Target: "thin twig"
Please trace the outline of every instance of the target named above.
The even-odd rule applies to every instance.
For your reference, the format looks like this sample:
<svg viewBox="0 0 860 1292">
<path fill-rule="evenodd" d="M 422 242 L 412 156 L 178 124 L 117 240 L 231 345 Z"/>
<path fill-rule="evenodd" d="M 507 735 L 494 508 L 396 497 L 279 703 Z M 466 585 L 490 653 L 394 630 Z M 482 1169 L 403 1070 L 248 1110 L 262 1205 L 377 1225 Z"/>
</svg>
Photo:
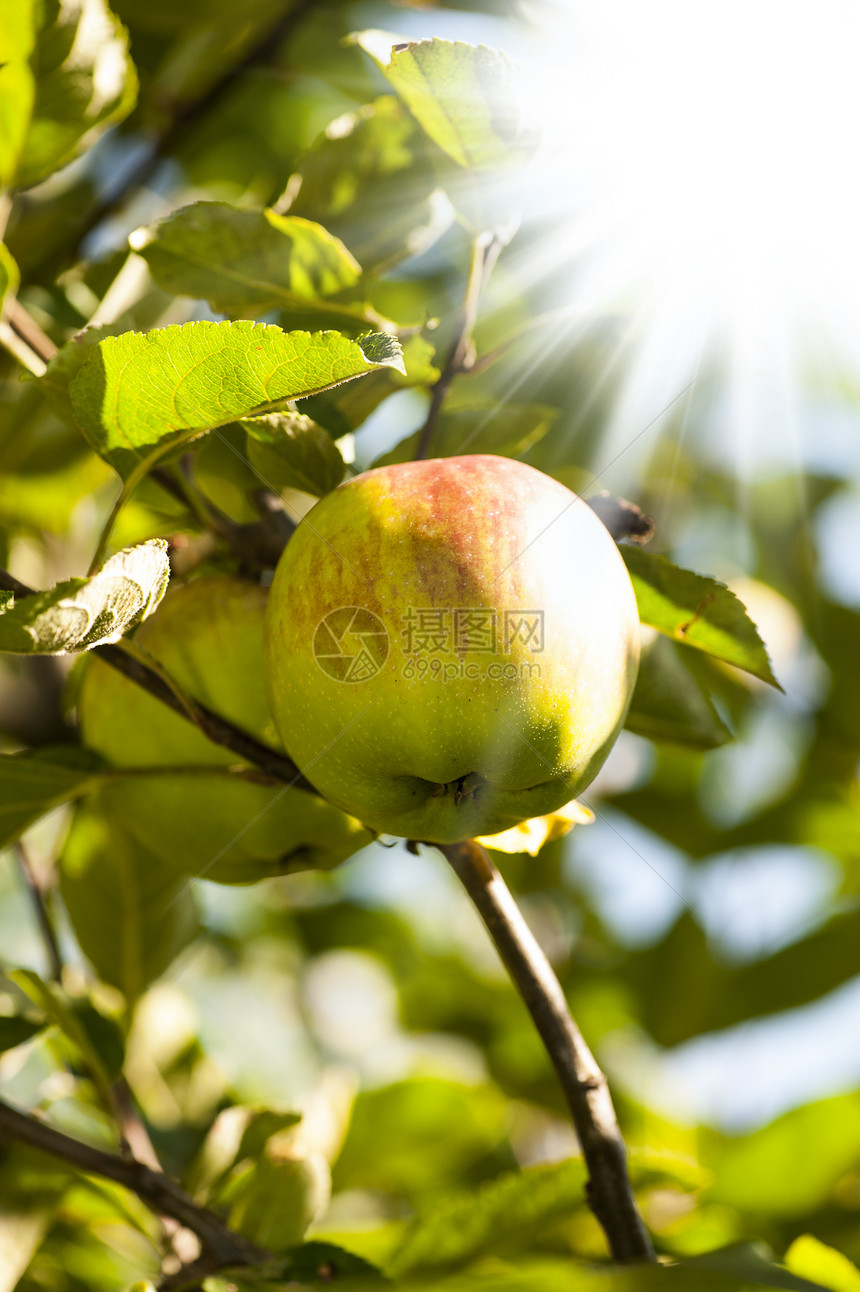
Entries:
<svg viewBox="0 0 860 1292">
<path fill-rule="evenodd" d="M 35 321 L 23 305 L 17 299 L 8 303 L 6 313 L 9 325 L 19 338 L 47 365 L 57 353 L 58 347 Z"/>
<path fill-rule="evenodd" d="M 49 978 L 57 983 L 61 981 L 63 964 L 56 933 L 47 907 L 46 894 L 34 870 L 27 853 L 19 840 L 14 846 L 20 871 L 34 907 L 49 967 Z"/>
<path fill-rule="evenodd" d="M 264 744 L 251 735 L 221 717 L 205 706 L 198 704 L 196 708 L 202 717 L 204 734 L 213 742 L 234 752 L 244 761 L 252 763 L 278 782 L 314 793 L 318 793 L 301 773 L 295 763 L 285 755 Z M 151 669 L 135 658 L 121 650 L 118 645 L 106 645 L 95 649 L 94 653 L 110 665 L 187 719 L 188 713 L 171 688 Z"/>
<path fill-rule="evenodd" d="M 124 1076 L 120 1076 L 114 1084 L 114 1102 L 123 1138 L 136 1161 L 159 1173 L 163 1173 L 161 1164 L 145 1123 L 127 1081 Z M 186 1226 L 172 1216 L 164 1214 L 159 1217 L 165 1239 L 170 1244 L 179 1263 L 193 1261 L 199 1254 L 199 1241 Z"/>
<path fill-rule="evenodd" d="M 295 763 L 285 754 L 271 748 L 201 704 L 195 704 L 194 708 L 201 715 L 203 732 L 213 742 L 236 753 L 242 760 L 259 768 L 275 781 L 316 794 L 317 792 L 301 773 Z M 140 686 L 183 717 L 188 718 L 187 708 L 179 700 L 174 690 L 151 669 L 138 659 L 127 653 L 118 645 L 111 644 L 94 648 L 93 653 Z M 32 590 L 4 570 L 0 570 L 0 588 L 13 592 L 18 596 L 35 595 Z"/>
<path fill-rule="evenodd" d="M 191 128 L 209 112 L 240 77 L 257 65 L 266 62 L 279 46 L 313 8 L 314 0 L 298 0 L 238 63 L 228 69 L 201 98 L 181 106 L 165 129 L 155 138 L 148 154 L 122 178 L 120 185 L 114 192 L 108 193 L 89 215 L 78 237 L 78 252 L 90 233 L 106 219 L 121 208 L 128 197 L 143 186 L 157 169 L 163 159 L 171 154 Z"/>
<path fill-rule="evenodd" d="M 35 377 L 41 377 L 45 374 L 47 366 L 31 346 L 24 341 L 5 319 L 0 319 L 0 345 L 20 363 Z"/>
<path fill-rule="evenodd" d="M 430 406 L 426 420 L 419 434 L 415 460 L 428 458 L 432 438 L 439 416 L 454 379 L 458 374 L 468 371 L 474 359 L 472 352 L 472 333 L 475 326 L 481 292 L 504 244 L 504 239 L 495 231 L 485 231 L 477 236 L 473 244 L 472 255 L 465 293 L 458 320 L 453 344 L 443 370 L 432 389 Z"/>
<path fill-rule="evenodd" d="M 207 1208 L 201 1206 L 167 1175 L 133 1159 L 125 1160 L 73 1138 L 51 1127 L 36 1117 L 0 1100 L 0 1132 L 60 1159 L 85 1172 L 109 1179 L 132 1191 L 156 1214 L 170 1216 L 198 1236 L 203 1248 L 223 1268 L 261 1263 L 270 1258 L 268 1253 L 228 1227 L 222 1219 Z"/>
<path fill-rule="evenodd" d="M 638 1211 L 628 1175 L 626 1149 L 618 1126 L 607 1082 L 572 1018 L 560 984 L 510 892 L 482 846 L 473 842 L 438 846 L 468 892 L 536 1026 L 554 1066 L 570 1108 L 590 1178 L 586 1187 L 589 1204 L 605 1233 L 613 1258 L 624 1263 L 654 1261 L 654 1251 Z"/>
</svg>

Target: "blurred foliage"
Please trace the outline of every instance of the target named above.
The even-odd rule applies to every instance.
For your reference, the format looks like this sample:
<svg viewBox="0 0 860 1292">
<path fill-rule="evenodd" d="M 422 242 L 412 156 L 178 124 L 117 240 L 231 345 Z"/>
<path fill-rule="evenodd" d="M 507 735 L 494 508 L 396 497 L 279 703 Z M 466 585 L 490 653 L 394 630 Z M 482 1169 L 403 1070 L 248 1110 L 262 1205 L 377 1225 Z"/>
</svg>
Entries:
<svg viewBox="0 0 860 1292">
<path fill-rule="evenodd" d="M 44 597 L 18 597 L 1 649 L 0 682 L 0 1062 L 3 1095 L 79 1139 L 116 1151 L 119 1121 L 146 1134 L 166 1171 L 274 1256 L 267 1266 L 207 1278 L 205 1291 L 393 1287 L 508 1292 L 860 1288 L 860 1099 L 850 1088 L 860 935 L 860 605 L 822 581 L 822 518 L 851 483 L 842 467 L 761 472 L 742 481 L 694 432 L 718 379 L 702 379 L 692 410 L 666 418 L 639 446 L 634 502 L 657 521 L 651 549 L 626 548 L 646 629 L 644 661 L 626 732 L 586 799 L 597 820 L 530 857 L 497 855 L 614 1089 L 639 1203 L 664 1263 L 652 1270 L 614 1270 L 585 1199 L 583 1166 L 547 1056 L 440 856 L 377 843 L 330 870 L 367 838 L 344 814 L 304 797 L 331 820 L 302 873 L 250 830 L 238 867 L 222 856 L 273 789 L 227 780 L 230 758 L 165 713 L 163 747 L 140 755 L 160 720 L 111 708 L 101 740 L 77 723 L 77 701 L 122 680 L 53 653 L 116 637 L 164 591 L 140 544 L 166 538 L 178 596 L 218 578 L 261 593 L 295 520 L 353 469 L 408 459 L 457 330 L 474 222 L 523 223 L 485 291 L 475 333 L 477 367 L 455 379 L 436 431 L 436 453 L 493 452 L 521 458 L 578 490 L 630 488 L 607 448 L 607 430 L 624 377 L 623 319 L 602 317 L 584 334 L 557 326 L 566 280 L 529 274 L 529 254 L 553 239 L 545 214 L 518 208 L 531 129 L 516 111 L 509 58 L 461 41 L 391 48 L 372 28 L 423 36 L 462 31 L 491 45 L 504 19 L 515 47 L 519 6 L 506 0 L 427 5 L 341 0 L 111 0 L 0 1 L 0 176 L 8 190 L 0 285 L 9 351 L 0 351 L 0 562 Z M 155 1287 L 170 1236 L 132 1193 L 0 1136 L 0 1292 L 104 1292 Z M 250 700 L 232 685 L 243 664 L 227 639 L 206 639 L 228 685 L 201 681 L 194 635 L 179 623 L 166 651 L 188 691 L 259 733 L 271 725 L 258 687 Z M 161 800 L 104 783 L 135 762 L 207 772 L 204 798 L 167 773 Z M 138 553 L 84 580 L 121 482 L 153 469 L 120 510 L 111 545 Z M 26 873 L 59 935 L 63 980 L 50 982 Z M 263 348 L 265 362 L 307 361 L 293 382 L 244 381 Z M 20 307 L 41 332 L 41 351 L 21 366 Z"/>
</svg>

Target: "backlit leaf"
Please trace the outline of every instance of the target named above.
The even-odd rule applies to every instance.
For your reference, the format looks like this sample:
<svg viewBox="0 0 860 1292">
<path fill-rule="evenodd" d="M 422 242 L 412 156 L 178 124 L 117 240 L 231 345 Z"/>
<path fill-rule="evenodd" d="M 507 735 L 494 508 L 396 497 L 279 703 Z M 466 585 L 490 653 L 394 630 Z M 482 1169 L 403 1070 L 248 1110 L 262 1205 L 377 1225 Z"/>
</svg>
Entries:
<svg viewBox="0 0 860 1292">
<path fill-rule="evenodd" d="M 397 44 L 396 38 L 382 31 L 367 30 L 352 37 L 369 55 L 431 139 L 460 166 L 486 170 L 521 159 L 533 141 L 518 103 L 517 72 L 515 63 L 507 54 L 487 47 L 436 39 Z"/>
<path fill-rule="evenodd" d="M 100 341 L 70 385 L 71 402 L 78 422 L 93 446 L 123 474 L 127 474 L 159 449 L 239 418 L 276 411 L 292 400 L 302 398 L 383 367 L 402 368 L 400 346 L 389 334 L 372 334 L 354 342 L 336 332 L 283 332 L 279 327 L 242 321 L 215 323 L 204 321 L 166 327 L 145 333 L 129 333 Z"/>
</svg>

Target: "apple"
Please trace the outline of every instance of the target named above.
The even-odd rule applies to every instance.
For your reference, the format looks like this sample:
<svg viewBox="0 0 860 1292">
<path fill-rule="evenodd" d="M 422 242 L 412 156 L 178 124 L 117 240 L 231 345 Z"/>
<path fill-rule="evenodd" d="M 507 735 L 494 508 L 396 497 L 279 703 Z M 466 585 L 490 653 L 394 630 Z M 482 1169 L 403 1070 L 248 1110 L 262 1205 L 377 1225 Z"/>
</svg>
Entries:
<svg viewBox="0 0 860 1292">
<path fill-rule="evenodd" d="M 553 812 L 585 789 L 600 768 L 622 727 L 638 669 L 639 625 L 635 594 L 613 539 L 586 503 L 557 481 L 515 460 L 485 454 L 376 467 L 339 486 L 310 511 L 288 543 L 274 575 L 266 618 L 265 661 L 271 711 L 289 754 L 324 797 L 378 832 L 444 844 L 499 832 L 527 819 Z"/>
<path fill-rule="evenodd" d="M 154 771 L 152 776 L 136 777 L 110 784 L 97 793 L 102 810 L 146 847 L 182 872 L 224 882 L 247 882 L 291 870 L 335 865 L 371 840 L 358 822 L 309 792 L 228 779 L 223 775 L 187 775 Z M 262 633 L 267 592 L 258 586 L 227 577 L 204 577 L 169 591 L 155 615 L 143 624 L 134 640 L 154 656 L 189 695 L 266 743 L 282 748 L 267 706 L 263 680 Z M 83 742 L 117 767 L 235 766 L 237 755 L 209 741 L 195 726 L 96 657 L 90 658 L 79 692 L 78 712 Z"/>
</svg>

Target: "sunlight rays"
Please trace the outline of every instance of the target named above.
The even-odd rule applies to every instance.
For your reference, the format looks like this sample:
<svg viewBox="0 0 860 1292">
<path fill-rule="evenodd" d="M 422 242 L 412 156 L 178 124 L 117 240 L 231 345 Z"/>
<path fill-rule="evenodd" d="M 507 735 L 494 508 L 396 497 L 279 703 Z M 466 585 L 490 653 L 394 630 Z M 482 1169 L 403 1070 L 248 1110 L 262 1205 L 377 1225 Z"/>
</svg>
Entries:
<svg viewBox="0 0 860 1292">
<path fill-rule="evenodd" d="M 534 202 L 548 231 L 519 257 L 524 281 L 551 281 L 553 301 L 568 300 L 583 321 L 621 311 L 630 322 L 625 337 L 627 376 L 607 432 L 610 446 L 666 404 L 701 368 L 712 374 L 707 403 L 715 457 L 747 479 L 764 458 L 799 468 L 804 460 L 801 407 L 810 364 L 860 367 L 860 190 L 852 162 L 860 95 L 854 60 L 860 34 L 860 9 L 838 0 L 814 7 L 772 1 L 687 4 L 665 0 L 644 7 L 627 0 L 552 0 L 532 7 L 538 33 L 525 52 L 537 111 L 547 125 L 540 157 L 532 174 Z"/>
</svg>

